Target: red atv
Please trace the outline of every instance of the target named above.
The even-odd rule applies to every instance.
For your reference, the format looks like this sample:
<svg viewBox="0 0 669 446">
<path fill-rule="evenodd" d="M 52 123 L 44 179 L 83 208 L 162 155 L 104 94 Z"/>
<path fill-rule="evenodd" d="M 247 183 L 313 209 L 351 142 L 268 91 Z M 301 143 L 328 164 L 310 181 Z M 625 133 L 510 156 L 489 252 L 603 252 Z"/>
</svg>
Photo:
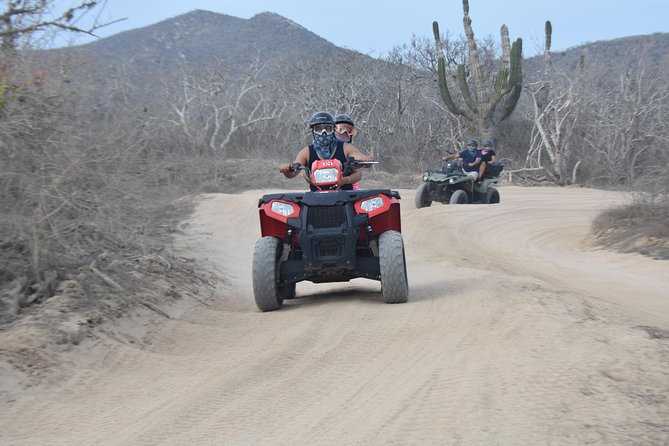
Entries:
<svg viewBox="0 0 669 446">
<path fill-rule="evenodd" d="M 365 167 L 374 162 L 361 162 L 350 158 L 344 165 L 336 159 L 315 161 L 311 168 L 297 163 L 291 166 L 292 172 L 303 170 L 307 180 L 320 190 L 314 191 L 281 193 L 264 195 L 259 201 L 259 212 L 262 237 L 255 244 L 252 273 L 255 302 L 262 312 L 280 309 L 284 299 L 295 299 L 297 282 L 307 280 L 315 283 L 344 282 L 361 277 L 380 281 L 384 303 L 403 303 L 408 301 L 408 286 L 404 248 L 401 229 L 399 192 L 387 189 L 343 190 L 336 188 L 344 170 Z"/>
</svg>

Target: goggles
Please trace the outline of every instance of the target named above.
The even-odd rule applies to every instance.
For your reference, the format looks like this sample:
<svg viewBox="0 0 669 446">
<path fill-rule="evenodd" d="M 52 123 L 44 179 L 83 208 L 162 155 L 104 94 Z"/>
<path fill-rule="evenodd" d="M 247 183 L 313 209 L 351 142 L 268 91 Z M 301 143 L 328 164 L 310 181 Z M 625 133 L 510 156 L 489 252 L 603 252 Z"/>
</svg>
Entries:
<svg viewBox="0 0 669 446">
<path fill-rule="evenodd" d="M 355 127 L 349 124 L 341 123 L 336 125 L 336 132 L 342 134 L 346 134 L 350 136 L 354 135 L 356 131 Z"/>
<path fill-rule="evenodd" d="M 334 126 L 331 124 L 317 124 L 312 127 L 312 130 L 314 133 L 321 134 L 324 132 L 329 135 L 333 133 L 334 131 Z"/>
</svg>

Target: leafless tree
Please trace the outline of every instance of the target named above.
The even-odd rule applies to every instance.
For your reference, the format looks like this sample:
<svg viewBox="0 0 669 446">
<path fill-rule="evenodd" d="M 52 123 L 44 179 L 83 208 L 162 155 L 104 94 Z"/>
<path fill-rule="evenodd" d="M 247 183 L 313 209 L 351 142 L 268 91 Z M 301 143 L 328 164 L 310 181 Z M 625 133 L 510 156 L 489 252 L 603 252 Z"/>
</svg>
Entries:
<svg viewBox="0 0 669 446">
<path fill-rule="evenodd" d="M 197 74 L 184 73 L 171 100 L 172 113 L 168 121 L 183 132 L 189 143 L 196 147 L 206 148 L 213 153 L 220 153 L 222 157 L 226 157 L 228 148 L 236 134 L 245 129 L 252 129 L 261 123 L 280 118 L 286 107 L 285 103 L 268 101 L 265 87 L 259 78 L 265 67 L 257 61 L 248 70 L 240 81 L 220 67 L 209 67 Z"/>
<path fill-rule="evenodd" d="M 87 24 L 82 24 L 82 19 L 91 17 L 93 13 L 101 11 L 106 4 L 106 0 L 92 0 L 76 3 L 65 9 L 54 0 L 6 0 L 4 7 L 0 7 L 0 51 L 5 57 L 12 53 L 19 47 L 23 40 L 34 36 L 36 32 L 55 30 L 94 35 L 96 30 L 123 19 L 101 22 L 97 18 Z"/>
<path fill-rule="evenodd" d="M 576 125 L 581 93 L 580 89 L 583 67 L 583 58 L 578 72 L 570 74 L 559 72 L 553 65 L 551 55 L 551 47 L 552 27 L 547 20 L 543 70 L 539 79 L 526 85 L 524 90 L 530 94 L 532 109 L 532 119 L 533 125 L 524 167 L 515 172 L 542 171 L 554 182 L 558 184 L 564 184 L 574 180 L 581 160 L 577 158 L 570 166 L 568 161 L 575 157 L 571 149 L 573 129 Z"/>
<path fill-rule="evenodd" d="M 619 75 L 617 87 L 606 95 L 590 99 L 590 118 L 586 127 L 586 135 L 584 139 L 598 165 L 592 167 L 594 177 L 605 177 L 612 184 L 633 186 L 643 174 L 657 176 L 663 165 L 666 170 L 667 150 L 667 119 L 669 119 L 669 88 L 662 78 L 648 76 L 643 61 Z"/>
<path fill-rule="evenodd" d="M 573 172 L 571 178 L 568 173 L 567 157 L 570 146 L 570 132 L 576 123 L 577 109 L 580 99 L 576 91 L 575 81 L 557 73 L 553 73 L 550 77 L 525 86 L 531 97 L 533 108 L 533 127 L 528 152 L 526 157 L 524 170 L 543 170 L 554 181 L 559 184 L 569 181 L 575 174 L 580 162 L 578 161 L 572 166 Z"/>
</svg>

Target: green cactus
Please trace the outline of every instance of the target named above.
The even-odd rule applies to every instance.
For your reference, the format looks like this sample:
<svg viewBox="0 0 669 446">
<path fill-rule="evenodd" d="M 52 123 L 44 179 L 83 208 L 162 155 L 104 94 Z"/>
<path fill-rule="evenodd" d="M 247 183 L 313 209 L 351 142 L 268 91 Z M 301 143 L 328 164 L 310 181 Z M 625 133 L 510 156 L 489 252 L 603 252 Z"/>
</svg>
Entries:
<svg viewBox="0 0 669 446">
<path fill-rule="evenodd" d="M 552 29 L 552 25 L 550 21 L 546 21 L 545 26 L 545 37 L 544 60 L 544 75 L 546 74 L 552 65 L 551 51 Z"/>
<path fill-rule="evenodd" d="M 509 39 L 507 26 L 503 25 L 501 29 L 502 51 L 501 64 L 495 79 L 485 79 L 482 74 L 478 50 L 471 23 L 468 0 L 463 0 L 463 21 L 468 47 L 468 63 L 466 68 L 464 64 L 458 64 L 455 76 L 447 70 L 437 21 L 433 22 L 433 31 L 438 62 L 438 76 L 440 92 L 446 106 L 451 113 L 462 116 L 473 124 L 481 137 L 490 137 L 495 126 L 512 114 L 518 102 L 522 88 L 522 40 L 519 38 L 511 44 Z M 448 85 L 454 77 L 457 82 L 461 101 L 455 101 L 452 92 L 453 87 Z"/>
</svg>

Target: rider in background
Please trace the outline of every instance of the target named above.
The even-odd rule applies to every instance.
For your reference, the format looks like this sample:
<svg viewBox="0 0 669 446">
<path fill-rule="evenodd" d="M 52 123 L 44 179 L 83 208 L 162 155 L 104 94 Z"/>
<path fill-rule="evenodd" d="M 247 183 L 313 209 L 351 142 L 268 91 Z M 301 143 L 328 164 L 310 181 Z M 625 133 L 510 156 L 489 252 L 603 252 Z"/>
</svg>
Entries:
<svg viewBox="0 0 669 446">
<path fill-rule="evenodd" d="M 310 118 L 309 125 L 313 138 L 313 144 L 303 148 L 298 153 L 294 162 L 310 167 L 317 160 L 338 159 L 343 165 L 350 156 L 357 160 L 368 161 L 369 157 L 361 153 L 356 147 L 351 144 L 340 141 L 335 137 L 335 119 L 330 113 L 323 111 L 316 113 Z M 344 172 L 344 176 L 339 180 L 338 185 L 341 189 L 348 190 L 353 190 L 353 183 L 360 181 L 362 177 L 362 173 L 361 169 L 356 169 L 351 172 Z M 293 178 L 298 175 L 298 172 L 291 172 L 291 164 L 286 163 L 279 166 L 279 170 L 287 178 Z M 311 190 L 316 190 L 315 186 L 311 185 Z"/>
<path fill-rule="evenodd" d="M 494 149 L 494 145 L 492 140 L 485 140 L 481 152 L 481 164 L 479 172 L 479 178 L 483 178 L 485 171 L 488 166 L 493 164 L 496 160 L 496 153 Z"/>
<path fill-rule="evenodd" d="M 335 136 L 337 140 L 347 143 L 352 144 L 352 140 L 357 131 L 355 127 L 353 119 L 348 115 L 344 114 L 340 114 L 335 117 Z M 359 183 L 353 183 L 353 190 L 359 190 Z"/>
<path fill-rule="evenodd" d="M 467 149 L 463 150 L 456 154 L 451 154 L 441 158 L 444 161 L 450 159 L 460 159 L 462 163 L 462 170 L 475 181 L 476 181 L 479 176 L 478 168 L 481 161 L 481 152 L 477 150 L 478 144 L 475 139 L 470 139 L 468 142 Z"/>
</svg>

